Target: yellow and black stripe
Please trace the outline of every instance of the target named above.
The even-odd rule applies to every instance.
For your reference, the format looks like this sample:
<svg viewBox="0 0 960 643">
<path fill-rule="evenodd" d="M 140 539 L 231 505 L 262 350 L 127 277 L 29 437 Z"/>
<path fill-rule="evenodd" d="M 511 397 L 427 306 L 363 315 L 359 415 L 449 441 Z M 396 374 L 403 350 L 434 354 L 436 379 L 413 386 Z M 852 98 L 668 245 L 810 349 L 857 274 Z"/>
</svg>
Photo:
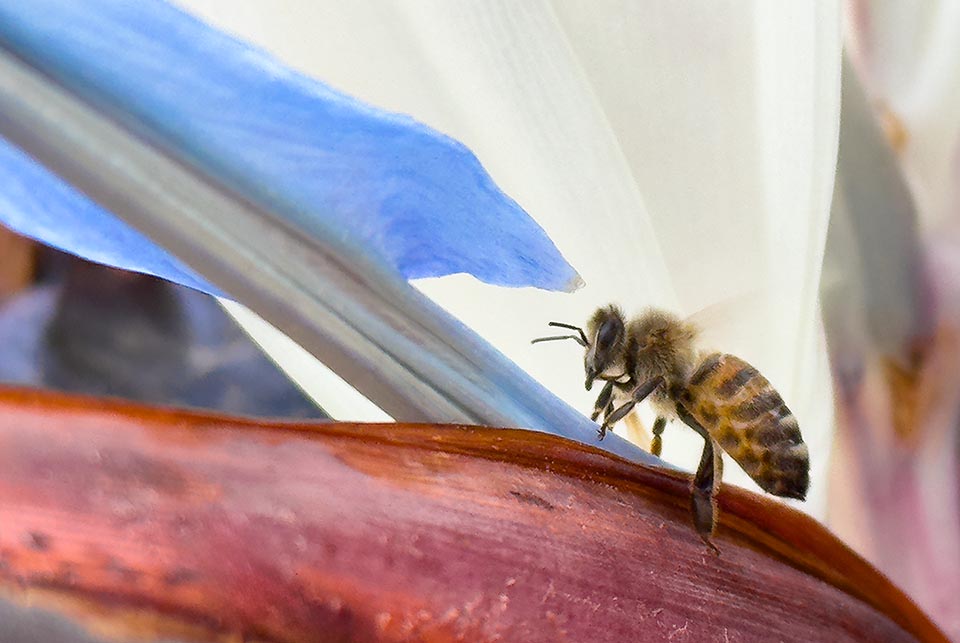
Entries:
<svg viewBox="0 0 960 643">
<path fill-rule="evenodd" d="M 775 495 L 803 499 L 809 486 L 809 455 L 795 418 L 770 382 L 754 368 L 739 358 L 728 354 L 714 353 L 705 358 L 691 376 L 681 394 L 681 402 L 689 412 L 762 489 Z"/>
</svg>

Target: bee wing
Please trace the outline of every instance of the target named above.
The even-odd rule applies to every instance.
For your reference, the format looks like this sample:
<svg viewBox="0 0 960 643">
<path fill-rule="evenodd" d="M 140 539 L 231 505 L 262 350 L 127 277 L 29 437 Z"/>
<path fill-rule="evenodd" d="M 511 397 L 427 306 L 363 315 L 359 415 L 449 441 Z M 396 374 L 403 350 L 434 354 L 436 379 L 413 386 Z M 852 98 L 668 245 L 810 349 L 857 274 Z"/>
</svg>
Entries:
<svg viewBox="0 0 960 643">
<path fill-rule="evenodd" d="M 688 315 L 684 320 L 698 328 L 701 344 L 707 348 L 721 347 L 739 352 L 737 344 L 742 343 L 742 339 L 753 335 L 752 330 L 765 322 L 771 309 L 775 309 L 784 298 L 771 289 L 768 291 L 758 288 L 723 297 L 703 307 Z"/>
</svg>

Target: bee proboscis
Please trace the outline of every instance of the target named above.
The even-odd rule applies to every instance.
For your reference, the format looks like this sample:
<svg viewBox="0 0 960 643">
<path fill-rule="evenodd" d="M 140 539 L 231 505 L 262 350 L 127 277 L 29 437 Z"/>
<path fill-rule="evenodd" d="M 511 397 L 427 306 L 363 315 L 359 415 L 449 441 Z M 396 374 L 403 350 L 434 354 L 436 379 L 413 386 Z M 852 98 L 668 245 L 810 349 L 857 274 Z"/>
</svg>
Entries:
<svg viewBox="0 0 960 643">
<path fill-rule="evenodd" d="M 695 528 L 708 546 L 716 524 L 716 495 L 722 473 L 721 448 L 729 454 L 762 489 L 777 496 L 804 499 L 809 485 L 809 455 L 796 420 L 772 384 L 747 362 L 730 354 L 700 351 L 696 346 L 698 331 L 694 325 L 662 310 L 651 309 L 628 321 L 618 307 L 611 305 L 596 310 L 585 328 L 553 321 L 549 325 L 572 330 L 577 334 L 537 338 L 533 343 L 571 338 L 584 347 L 585 389 L 589 391 L 596 380 L 605 381 L 590 419 L 604 418 L 597 432 L 602 440 L 607 430 L 634 410 L 635 405 L 648 398 L 657 414 L 653 430 L 652 453 L 659 455 L 666 421 L 678 418 L 704 438 L 704 450 L 692 483 L 691 506 Z"/>
</svg>

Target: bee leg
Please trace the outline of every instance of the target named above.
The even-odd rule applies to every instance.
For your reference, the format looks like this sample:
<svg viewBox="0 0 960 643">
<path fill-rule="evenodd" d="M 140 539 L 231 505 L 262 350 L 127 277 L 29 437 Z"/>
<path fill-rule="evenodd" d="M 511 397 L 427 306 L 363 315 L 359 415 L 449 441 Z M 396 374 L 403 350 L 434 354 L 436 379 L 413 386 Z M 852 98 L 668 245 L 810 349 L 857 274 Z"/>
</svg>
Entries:
<svg viewBox="0 0 960 643">
<path fill-rule="evenodd" d="M 652 431 L 653 437 L 651 445 L 651 453 L 656 456 L 660 456 L 662 451 L 662 434 L 665 428 L 666 420 L 664 417 L 658 416 L 655 421 Z"/>
<path fill-rule="evenodd" d="M 704 448 L 698 468 L 693 480 L 692 487 L 691 506 L 695 527 L 705 543 L 719 556 L 719 551 L 710 539 L 714 532 L 716 523 L 716 495 L 722 473 L 722 462 L 719 451 L 710 435 L 682 405 L 677 404 L 678 414 L 682 420 L 704 438 Z"/>
<path fill-rule="evenodd" d="M 657 376 L 637 386 L 631 393 L 631 398 L 621 406 L 612 412 L 609 416 L 605 417 L 604 421 L 598 430 L 599 439 L 603 439 L 608 429 L 632 411 L 636 404 L 642 401 L 647 397 L 659 386 L 664 382 L 663 377 Z"/>
<path fill-rule="evenodd" d="M 612 407 L 612 395 L 614 383 L 614 380 L 609 380 L 602 389 L 595 403 L 594 411 L 591 415 L 591 420 L 595 421 L 601 412 L 605 412 L 605 418 L 609 413 L 609 411 Z"/>
<path fill-rule="evenodd" d="M 632 411 L 637 402 L 631 399 L 619 407 L 611 413 L 605 416 L 604 420 L 598 430 L 598 435 L 600 440 L 604 439 L 607 430 Z"/>
<path fill-rule="evenodd" d="M 613 400 L 611 399 L 607 404 L 603 411 L 603 416 L 605 422 L 609 416 L 613 413 L 614 409 Z"/>
</svg>

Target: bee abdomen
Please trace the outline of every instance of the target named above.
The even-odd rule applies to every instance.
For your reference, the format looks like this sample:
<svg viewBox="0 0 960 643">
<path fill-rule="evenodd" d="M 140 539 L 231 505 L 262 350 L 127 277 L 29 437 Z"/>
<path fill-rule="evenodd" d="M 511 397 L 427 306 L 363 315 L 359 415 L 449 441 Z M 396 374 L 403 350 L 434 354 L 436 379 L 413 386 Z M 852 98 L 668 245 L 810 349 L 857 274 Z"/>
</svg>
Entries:
<svg viewBox="0 0 960 643">
<path fill-rule="evenodd" d="M 807 447 L 803 442 L 797 421 L 775 389 L 756 369 L 735 356 L 716 353 L 705 358 L 689 378 L 682 401 L 692 415 L 761 488 L 772 494 L 803 499 L 809 486 L 809 456 Z"/>
</svg>

